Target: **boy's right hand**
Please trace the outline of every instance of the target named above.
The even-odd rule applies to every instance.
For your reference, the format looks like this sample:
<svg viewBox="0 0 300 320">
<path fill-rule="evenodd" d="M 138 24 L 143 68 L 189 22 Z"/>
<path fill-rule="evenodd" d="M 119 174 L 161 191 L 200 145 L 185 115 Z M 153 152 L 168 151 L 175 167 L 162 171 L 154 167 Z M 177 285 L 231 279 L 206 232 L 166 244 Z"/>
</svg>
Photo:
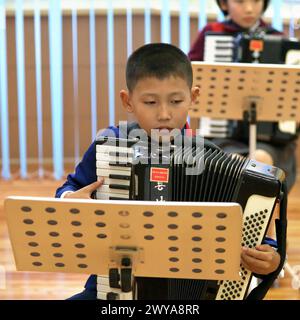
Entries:
<svg viewBox="0 0 300 320">
<path fill-rule="evenodd" d="M 64 197 L 65 198 L 71 198 L 90 199 L 93 192 L 97 189 L 103 184 L 104 180 L 104 178 L 101 178 L 101 179 L 82 188 L 74 192 L 67 193 Z"/>
</svg>

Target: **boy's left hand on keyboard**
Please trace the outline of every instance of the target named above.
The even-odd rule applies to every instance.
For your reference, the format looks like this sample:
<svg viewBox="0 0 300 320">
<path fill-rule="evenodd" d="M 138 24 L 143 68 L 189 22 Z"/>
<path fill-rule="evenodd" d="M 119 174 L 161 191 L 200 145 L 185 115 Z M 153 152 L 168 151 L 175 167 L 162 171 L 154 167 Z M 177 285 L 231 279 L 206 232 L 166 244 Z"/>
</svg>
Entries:
<svg viewBox="0 0 300 320">
<path fill-rule="evenodd" d="M 92 193 L 98 189 L 100 187 L 101 187 L 104 181 L 103 177 L 102 179 L 99 180 L 84 187 L 74 192 L 68 193 L 65 196 L 65 198 L 89 199 L 92 198 Z"/>
</svg>

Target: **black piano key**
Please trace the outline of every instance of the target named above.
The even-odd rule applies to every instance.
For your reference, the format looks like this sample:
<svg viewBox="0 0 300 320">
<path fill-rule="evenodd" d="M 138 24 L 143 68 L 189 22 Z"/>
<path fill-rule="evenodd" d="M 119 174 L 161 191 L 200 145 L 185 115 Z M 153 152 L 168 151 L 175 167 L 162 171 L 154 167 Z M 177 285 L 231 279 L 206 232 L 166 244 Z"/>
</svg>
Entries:
<svg viewBox="0 0 300 320">
<path fill-rule="evenodd" d="M 127 180 L 130 180 L 131 177 L 129 176 L 120 175 L 116 174 L 109 174 L 108 178 L 109 177 L 111 179 L 125 180 L 129 181 Z"/>
<path fill-rule="evenodd" d="M 112 189 L 128 190 L 130 190 L 130 186 L 125 185 L 113 184 L 109 184 L 109 188 Z"/>
<path fill-rule="evenodd" d="M 126 198 L 116 197 L 109 197 L 109 200 L 126 200 Z"/>
<path fill-rule="evenodd" d="M 215 57 L 217 59 L 222 58 L 220 59 L 224 58 L 227 58 L 228 56 L 229 55 L 221 54 L 216 54 Z"/>
<path fill-rule="evenodd" d="M 218 50 L 229 50 L 232 48 L 228 46 L 216 46 L 215 50 L 216 48 L 216 52 Z"/>
<path fill-rule="evenodd" d="M 232 41 L 226 40 L 218 40 L 216 41 L 217 45 L 220 44 L 232 44 Z"/>
<path fill-rule="evenodd" d="M 122 157 L 131 157 L 132 155 L 132 153 L 122 152 L 114 151 L 110 151 L 109 154 L 109 156 Z"/>
<path fill-rule="evenodd" d="M 131 167 L 132 165 L 131 163 L 119 162 L 109 162 L 109 165 L 115 167 Z"/>
</svg>

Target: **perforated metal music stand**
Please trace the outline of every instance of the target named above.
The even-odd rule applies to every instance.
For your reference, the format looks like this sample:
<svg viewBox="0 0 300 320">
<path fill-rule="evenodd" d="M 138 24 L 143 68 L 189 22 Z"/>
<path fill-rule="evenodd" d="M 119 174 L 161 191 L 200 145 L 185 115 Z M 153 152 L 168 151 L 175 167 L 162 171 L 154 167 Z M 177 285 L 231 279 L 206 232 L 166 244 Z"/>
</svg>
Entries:
<svg viewBox="0 0 300 320">
<path fill-rule="evenodd" d="M 239 120 L 244 120 L 249 122 L 249 143 L 250 157 L 252 157 L 256 148 L 256 127 L 257 121 L 280 121 L 287 120 L 300 121 L 300 67 L 289 65 L 265 64 L 229 63 L 220 63 L 192 62 L 194 77 L 193 85 L 201 87 L 200 96 L 198 100 L 190 111 L 190 118 L 197 118 L 204 116 L 226 119 Z"/>
<path fill-rule="evenodd" d="M 133 276 L 226 280 L 239 280 L 239 276 L 242 224 L 242 210 L 239 204 L 233 203 L 152 202 L 144 201 L 113 201 L 64 199 L 25 197 L 10 197 L 5 200 L 5 212 L 16 265 L 18 271 L 37 271 L 97 274 L 107 275 L 110 269 L 120 267 L 122 258 L 131 258 Z"/>
</svg>

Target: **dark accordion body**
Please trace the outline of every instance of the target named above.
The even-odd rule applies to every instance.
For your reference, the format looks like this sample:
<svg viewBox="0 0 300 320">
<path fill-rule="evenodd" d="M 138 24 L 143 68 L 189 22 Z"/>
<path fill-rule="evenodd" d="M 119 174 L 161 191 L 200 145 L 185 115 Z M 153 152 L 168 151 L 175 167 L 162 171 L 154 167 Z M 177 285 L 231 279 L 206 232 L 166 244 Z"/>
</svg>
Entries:
<svg viewBox="0 0 300 320">
<path fill-rule="evenodd" d="M 239 156 L 225 153 L 211 143 L 185 137 L 181 142 L 165 149 L 161 146 L 145 145 L 137 143 L 138 140 L 126 140 L 103 137 L 96 142 L 97 176 L 104 176 L 105 180 L 102 192 L 97 194 L 97 199 L 117 199 L 163 201 L 225 202 L 237 202 L 243 207 L 243 221 L 242 246 L 253 247 L 262 243 L 274 209 L 276 202 L 280 197 L 284 175 L 282 170 Z M 246 299 L 252 273 L 241 266 L 240 271 L 241 281 L 209 281 L 186 279 L 137 278 L 137 299 L 186 299 L 190 300 L 209 299 Z M 266 287 L 263 294 L 255 296 L 261 298 L 266 292 Z"/>
</svg>

